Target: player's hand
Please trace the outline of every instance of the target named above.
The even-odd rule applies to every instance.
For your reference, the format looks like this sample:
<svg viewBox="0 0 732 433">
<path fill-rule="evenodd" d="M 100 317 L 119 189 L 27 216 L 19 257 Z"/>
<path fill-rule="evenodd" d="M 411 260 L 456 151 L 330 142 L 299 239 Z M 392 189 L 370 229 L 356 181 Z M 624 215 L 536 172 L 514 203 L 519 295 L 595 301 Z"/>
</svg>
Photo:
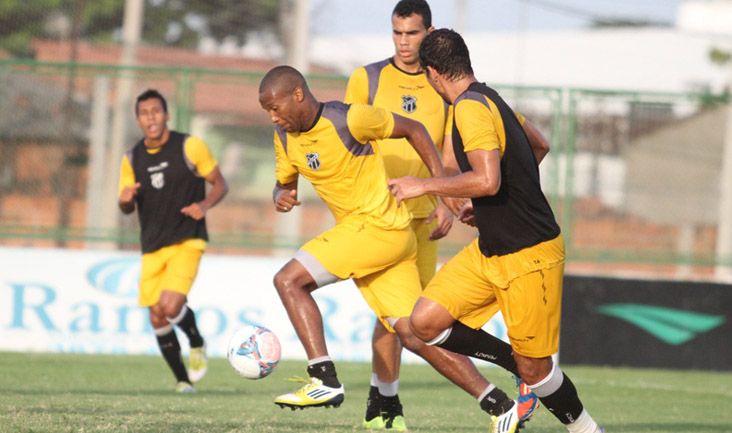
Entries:
<svg viewBox="0 0 732 433">
<path fill-rule="evenodd" d="M 182 213 L 196 220 L 200 220 L 203 219 L 208 208 L 206 205 L 201 202 L 197 202 L 185 207 L 181 209 L 181 213 Z"/>
<path fill-rule="evenodd" d="M 440 199 L 445 205 L 452 213 L 454 215 L 458 215 L 460 210 L 468 199 L 464 198 L 448 197 L 441 197 Z"/>
<path fill-rule="evenodd" d="M 141 186 L 139 182 L 131 186 L 125 186 L 122 191 L 119 197 L 119 202 L 126 204 L 130 203 L 134 201 L 138 193 L 138 191 Z"/>
<path fill-rule="evenodd" d="M 402 201 L 411 198 L 418 197 L 424 194 L 422 186 L 423 179 L 417 177 L 407 176 L 405 177 L 390 179 L 388 182 L 388 186 L 391 192 L 397 199 L 397 206 L 399 207 Z"/>
<path fill-rule="evenodd" d="M 472 200 L 467 200 L 458 213 L 458 220 L 472 227 L 476 227 L 476 224 L 474 212 Z"/>
<path fill-rule="evenodd" d="M 301 202 L 297 198 L 297 190 L 281 189 L 276 194 L 275 201 L 276 211 L 281 212 L 288 212 L 294 208 L 292 207 L 301 205 Z"/>
<path fill-rule="evenodd" d="M 427 224 L 431 223 L 433 219 L 437 220 L 435 228 L 431 232 L 428 238 L 431 241 L 440 239 L 447 235 L 453 224 L 453 214 L 444 203 L 438 202 L 437 207 L 432 212 L 426 221 Z"/>
</svg>

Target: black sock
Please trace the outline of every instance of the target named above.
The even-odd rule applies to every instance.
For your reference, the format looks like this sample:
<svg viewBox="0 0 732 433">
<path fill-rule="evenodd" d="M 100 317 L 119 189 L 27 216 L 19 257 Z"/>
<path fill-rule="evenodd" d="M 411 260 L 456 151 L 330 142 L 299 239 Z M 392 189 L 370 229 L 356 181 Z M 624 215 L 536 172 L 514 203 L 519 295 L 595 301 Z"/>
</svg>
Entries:
<svg viewBox="0 0 732 433">
<path fill-rule="evenodd" d="M 513 356 L 511 345 L 482 330 L 475 330 L 470 328 L 458 321 L 453 323 L 449 337 L 438 346 L 450 351 L 490 362 L 500 366 L 517 376 L 519 376 L 516 362 Z"/>
<path fill-rule="evenodd" d="M 195 348 L 203 346 L 203 339 L 200 334 L 197 327 L 194 313 L 191 308 L 186 306 L 186 312 L 183 317 L 176 325 L 186 334 L 189 339 L 190 347 Z"/>
<path fill-rule="evenodd" d="M 512 408 L 514 404 L 513 400 L 509 399 L 507 395 L 499 388 L 494 388 L 479 402 L 482 409 L 483 410 L 492 415 L 499 416 Z"/>
<path fill-rule="evenodd" d="M 160 335 L 156 336 L 161 352 L 164 358 L 173 372 L 178 382 L 184 381 L 190 383 L 185 366 L 181 357 L 181 351 L 178 339 L 174 331 L 172 329 L 171 332 L 161 336 Z"/>
<path fill-rule="evenodd" d="M 307 367 L 307 371 L 310 376 L 320 379 L 326 386 L 336 388 L 340 387 L 340 383 L 337 378 L 335 367 L 333 361 L 324 361 Z"/>
<path fill-rule="evenodd" d="M 583 406 L 580 400 L 576 389 L 572 382 L 565 373 L 564 378 L 562 383 L 558 389 L 553 393 L 547 396 L 539 398 L 546 408 L 558 419 L 564 424 L 568 424 L 576 420 L 583 411 Z"/>
<path fill-rule="evenodd" d="M 369 395 L 367 401 L 367 408 L 365 417 L 366 421 L 369 421 L 381 414 L 381 396 L 379 392 L 378 387 L 372 385 L 370 386 Z"/>
</svg>

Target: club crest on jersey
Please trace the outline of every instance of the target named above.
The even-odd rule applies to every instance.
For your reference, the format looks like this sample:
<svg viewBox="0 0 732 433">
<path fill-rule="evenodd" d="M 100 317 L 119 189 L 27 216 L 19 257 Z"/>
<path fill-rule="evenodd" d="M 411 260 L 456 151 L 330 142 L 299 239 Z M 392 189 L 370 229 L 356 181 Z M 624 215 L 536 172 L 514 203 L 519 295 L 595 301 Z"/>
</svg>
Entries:
<svg viewBox="0 0 732 433">
<path fill-rule="evenodd" d="M 410 114 L 416 111 L 416 104 L 417 98 L 413 96 L 407 95 L 403 95 L 405 96 L 401 96 L 402 100 L 402 104 L 401 106 L 404 111 L 409 114 Z"/>
<path fill-rule="evenodd" d="M 151 174 L 151 183 L 154 188 L 159 189 L 163 188 L 164 184 L 165 184 L 163 172 L 157 172 Z"/>
<path fill-rule="evenodd" d="M 306 154 L 307 162 L 308 167 L 313 170 L 317 170 L 321 167 L 321 163 L 319 159 L 319 154 L 315 152 L 311 152 L 313 153 L 308 153 Z"/>
</svg>

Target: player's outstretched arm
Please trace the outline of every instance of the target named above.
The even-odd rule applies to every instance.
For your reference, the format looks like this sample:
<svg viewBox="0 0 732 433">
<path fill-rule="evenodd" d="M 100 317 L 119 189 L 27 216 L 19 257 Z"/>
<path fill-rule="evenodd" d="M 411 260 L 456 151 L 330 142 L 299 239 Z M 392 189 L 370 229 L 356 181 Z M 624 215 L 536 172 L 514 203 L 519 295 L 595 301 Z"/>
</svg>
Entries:
<svg viewBox="0 0 732 433">
<path fill-rule="evenodd" d="M 437 221 L 434 228 L 430 233 L 428 239 L 431 241 L 439 240 L 447 235 L 452 227 L 453 223 L 453 213 L 442 201 L 438 201 L 438 203 L 426 220 L 427 224 L 431 223 L 433 219 Z"/>
<path fill-rule="evenodd" d="M 451 133 L 446 133 L 443 138 L 442 156 L 441 159 L 447 176 L 456 176 L 462 173 L 457 162 L 453 148 L 452 135 Z M 460 211 L 468 200 L 465 198 L 458 198 L 456 203 L 444 203 L 449 208 L 453 215 L 459 215 Z"/>
<path fill-rule="evenodd" d="M 301 202 L 297 198 L 297 180 L 287 184 L 281 184 L 278 180 L 276 183 L 273 192 L 273 202 L 277 212 L 288 212 L 295 206 L 301 205 Z"/>
<path fill-rule="evenodd" d="M 394 115 L 394 127 L 390 138 L 405 138 L 416 151 L 427 167 L 433 177 L 445 175 L 445 171 L 436 148 L 429 134 L 424 126 L 420 123 L 411 119 L 395 114 Z"/>
<path fill-rule="evenodd" d="M 192 204 L 181 209 L 181 212 L 192 218 L 199 220 L 203 218 L 208 210 L 218 203 L 226 194 L 228 191 L 228 185 L 218 166 L 217 166 L 204 178 L 212 187 L 206 197 L 202 201 Z"/>
<path fill-rule="evenodd" d="M 446 172 L 446 174 L 452 176 L 460 174 L 461 172 L 456 159 L 453 148 L 452 135 L 447 133 L 443 138 L 442 157 L 442 162 Z"/>
<path fill-rule="evenodd" d="M 131 186 L 125 186 L 122 190 L 119 197 L 119 206 L 123 213 L 128 214 L 134 212 L 135 208 L 135 199 L 138 193 L 141 184 L 138 182 Z"/>
<path fill-rule="evenodd" d="M 468 152 L 468 157 L 472 170 L 456 176 L 426 178 L 406 177 L 392 179 L 388 181 L 391 192 L 396 196 L 398 203 L 406 199 L 428 194 L 451 197 L 459 197 L 470 198 L 494 195 L 498 192 L 501 183 L 500 162 L 500 155 L 498 149 L 490 150 L 476 150 Z"/>
<path fill-rule="evenodd" d="M 542 134 L 527 118 L 525 120 L 522 126 L 528 138 L 536 159 L 538 166 L 550 150 L 549 144 Z"/>
</svg>

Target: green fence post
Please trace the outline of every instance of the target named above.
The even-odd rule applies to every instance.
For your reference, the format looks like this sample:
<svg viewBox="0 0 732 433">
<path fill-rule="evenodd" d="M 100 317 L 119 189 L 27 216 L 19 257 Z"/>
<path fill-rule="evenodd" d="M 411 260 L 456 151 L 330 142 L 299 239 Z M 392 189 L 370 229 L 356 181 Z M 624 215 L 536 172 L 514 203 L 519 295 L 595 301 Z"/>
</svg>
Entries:
<svg viewBox="0 0 732 433">
<path fill-rule="evenodd" d="M 561 209 L 561 225 L 565 240 L 566 252 L 569 257 L 574 250 L 573 239 L 573 200 L 574 196 L 573 189 L 575 164 L 577 119 L 577 92 L 571 89 L 565 90 L 567 93 L 567 116 L 564 152 L 565 160 L 565 173 L 564 192 Z"/>
<path fill-rule="evenodd" d="M 191 114 L 192 110 L 191 105 L 191 71 L 188 69 L 184 69 L 180 71 L 179 79 L 176 86 L 177 88 L 175 125 L 175 129 L 179 131 L 190 131 L 191 125 Z"/>
<path fill-rule="evenodd" d="M 550 184 L 548 190 L 552 193 L 549 197 L 550 205 L 554 209 L 555 213 L 559 211 L 561 206 L 560 197 L 560 169 L 562 149 L 562 133 L 561 129 L 562 125 L 562 89 L 551 89 L 549 96 L 552 114 L 551 121 L 551 135 L 549 138 L 549 145 L 555 150 L 549 152 L 549 157 L 551 158 L 554 169 L 550 174 L 549 179 Z"/>
</svg>

